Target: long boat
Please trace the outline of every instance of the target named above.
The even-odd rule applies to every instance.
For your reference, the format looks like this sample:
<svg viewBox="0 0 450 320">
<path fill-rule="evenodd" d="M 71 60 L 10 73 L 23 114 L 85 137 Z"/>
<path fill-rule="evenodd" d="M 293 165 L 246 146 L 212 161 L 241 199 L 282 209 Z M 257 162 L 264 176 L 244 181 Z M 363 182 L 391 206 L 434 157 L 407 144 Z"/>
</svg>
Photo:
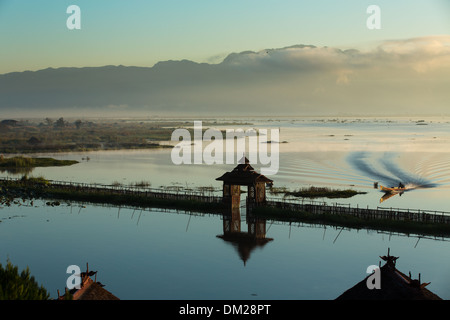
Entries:
<svg viewBox="0 0 450 320">
<path fill-rule="evenodd" d="M 386 192 L 380 199 L 380 203 L 381 203 L 387 200 L 392 197 L 393 197 L 398 194 L 400 193 L 392 192 Z"/>
<path fill-rule="evenodd" d="M 387 192 L 394 193 L 403 192 L 407 190 L 404 186 L 403 188 L 397 187 L 385 187 L 381 185 L 380 188 L 382 191 Z"/>
</svg>

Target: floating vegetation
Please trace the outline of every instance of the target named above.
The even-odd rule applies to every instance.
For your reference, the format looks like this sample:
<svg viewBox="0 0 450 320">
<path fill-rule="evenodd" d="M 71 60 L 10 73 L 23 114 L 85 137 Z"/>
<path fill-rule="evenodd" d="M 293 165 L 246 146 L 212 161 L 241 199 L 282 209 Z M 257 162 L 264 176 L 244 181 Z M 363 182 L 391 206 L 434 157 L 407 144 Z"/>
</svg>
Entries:
<svg viewBox="0 0 450 320">
<path fill-rule="evenodd" d="M 75 160 L 59 160 L 52 158 L 40 158 L 28 157 L 20 156 L 7 158 L 0 154 L 0 167 L 5 168 L 26 168 L 43 167 L 62 166 L 66 166 L 73 165 L 79 162 Z"/>
<path fill-rule="evenodd" d="M 264 142 L 268 144 L 275 143 L 281 143 L 279 144 L 289 143 L 285 140 L 284 140 L 280 142 L 276 141 L 269 140 L 266 142 Z"/>
<path fill-rule="evenodd" d="M 142 181 L 128 184 L 133 187 L 143 188 L 147 188 L 151 187 L 151 183 L 147 181 L 142 180 Z"/>
<path fill-rule="evenodd" d="M 290 192 L 288 188 L 286 187 L 270 187 L 268 190 L 269 193 L 274 195 L 283 194 L 288 194 Z"/>
<path fill-rule="evenodd" d="M 210 193 L 220 190 L 212 186 L 200 186 L 196 188 L 199 192 L 210 192 Z"/>
<path fill-rule="evenodd" d="M 52 207 L 56 206 L 60 206 L 60 202 L 58 201 L 47 201 L 46 204 L 48 206 L 52 206 Z"/>
<path fill-rule="evenodd" d="M 368 192 L 362 192 L 356 191 L 352 189 L 348 189 L 342 190 L 325 187 L 316 187 L 312 186 L 307 188 L 301 188 L 298 190 L 291 192 L 286 192 L 286 196 L 287 195 L 298 197 L 309 198 L 349 198 L 354 196 L 358 194 L 365 194 Z"/>
<path fill-rule="evenodd" d="M 48 180 L 41 176 L 36 177 L 32 177 L 24 176 L 20 179 L 21 182 L 33 184 L 38 185 L 47 186 L 51 183 Z"/>
</svg>

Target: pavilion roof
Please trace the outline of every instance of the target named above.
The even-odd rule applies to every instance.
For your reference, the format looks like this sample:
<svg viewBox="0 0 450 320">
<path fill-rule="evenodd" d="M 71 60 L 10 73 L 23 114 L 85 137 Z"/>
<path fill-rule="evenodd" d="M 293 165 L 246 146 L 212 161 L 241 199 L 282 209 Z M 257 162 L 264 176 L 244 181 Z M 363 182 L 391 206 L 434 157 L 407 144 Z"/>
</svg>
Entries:
<svg viewBox="0 0 450 320">
<path fill-rule="evenodd" d="M 250 165 L 249 160 L 245 157 L 243 157 L 238 165 L 231 171 L 224 174 L 216 179 L 217 180 L 236 185 L 247 185 L 259 182 L 266 183 L 270 183 L 274 181 L 261 174 L 255 171 L 253 167 Z"/>
</svg>

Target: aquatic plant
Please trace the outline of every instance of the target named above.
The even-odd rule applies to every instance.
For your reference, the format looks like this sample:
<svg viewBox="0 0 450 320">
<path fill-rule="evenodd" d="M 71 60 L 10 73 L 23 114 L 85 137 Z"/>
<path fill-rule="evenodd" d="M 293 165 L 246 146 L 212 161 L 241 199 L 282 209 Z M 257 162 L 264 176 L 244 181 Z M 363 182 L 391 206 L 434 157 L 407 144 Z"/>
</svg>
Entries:
<svg viewBox="0 0 450 320">
<path fill-rule="evenodd" d="M 326 187 L 318 187 L 313 186 L 306 188 L 301 188 L 295 191 L 291 192 L 286 192 L 286 195 L 297 196 L 295 197 L 314 198 L 322 198 L 320 197 L 329 198 L 348 198 L 354 196 L 358 194 L 364 194 L 367 192 L 361 192 L 350 189 L 341 190 L 337 189 L 334 189 Z"/>
<path fill-rule="evenodd" d="M 151 187 L 151 182 L 142 180 L 143 181 L 132 183 L 130 183 L 130 186 L 134 187 L 143 188 L 147 188 Z"/>
<path fill-rule="evenodd" d="M 51 158 L 36 158 L 20 156 L 13 157 L 7 158 L 6 157 L 0 158 L 0 167 L 5 168 L 21 168 L 40 167 L 61 166 L 65 166 L 72 165 L 78 163 L 78 161 L 72 160 L 59 160 Z"/>
<path fill-rule="evenodd" d="M 280 194 L 284 194 L 289 193 L 289 189 L 286 187 L 270 187 L 268 190 L 269 193 L 275 195 Z"/>
</svg>

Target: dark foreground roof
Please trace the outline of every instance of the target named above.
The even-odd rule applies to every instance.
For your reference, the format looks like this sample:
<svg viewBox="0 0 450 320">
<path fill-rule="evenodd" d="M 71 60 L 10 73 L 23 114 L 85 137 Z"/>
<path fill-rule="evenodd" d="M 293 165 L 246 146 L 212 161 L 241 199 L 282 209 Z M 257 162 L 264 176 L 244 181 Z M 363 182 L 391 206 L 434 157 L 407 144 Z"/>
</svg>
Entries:
<svg viewBox="0 0 450 320">
<path fill-rule="evenodd" d="M 388 262 L 380 268 L 380 275 L 381 289 L 369 289 L 366 282 L 370 275 L 360 282 L 340 295 L 336 300 L 442 300 L 440 297 L 425 288 L 430 283 L 421 283 L 420 280 L 412 279 L 395 268 L 395 260 L 399 257 L 388 256 L 380 257 Z"/>
<path fill-rule="evenodd" d="M 87 265 L 87 271 L 80 274 L 81 280 L 80 288 L 78 289 L 75 288 L 65 292 L 70 294 L 72 300 L 118 300 L 120 299 L 105 289 L 101 283 L 96 281 L 96 277 L 97 271 L 90 271 Z M 67 294 L 60 296 L 58 290 L 58 300 L 65 300 Z M 92 279 L 91 276 L 95 276 L 95 280 Z"/>
<path fill-rule="evenodd" d="M 84 282 L 82 287 L 73 294 L 73 299 L 76 300 L 120 300 L 118 298 L 108 291 L 103 288 L 99 283 L 94 281 L 90 277 L 86 282 Z"/>
</svg>

